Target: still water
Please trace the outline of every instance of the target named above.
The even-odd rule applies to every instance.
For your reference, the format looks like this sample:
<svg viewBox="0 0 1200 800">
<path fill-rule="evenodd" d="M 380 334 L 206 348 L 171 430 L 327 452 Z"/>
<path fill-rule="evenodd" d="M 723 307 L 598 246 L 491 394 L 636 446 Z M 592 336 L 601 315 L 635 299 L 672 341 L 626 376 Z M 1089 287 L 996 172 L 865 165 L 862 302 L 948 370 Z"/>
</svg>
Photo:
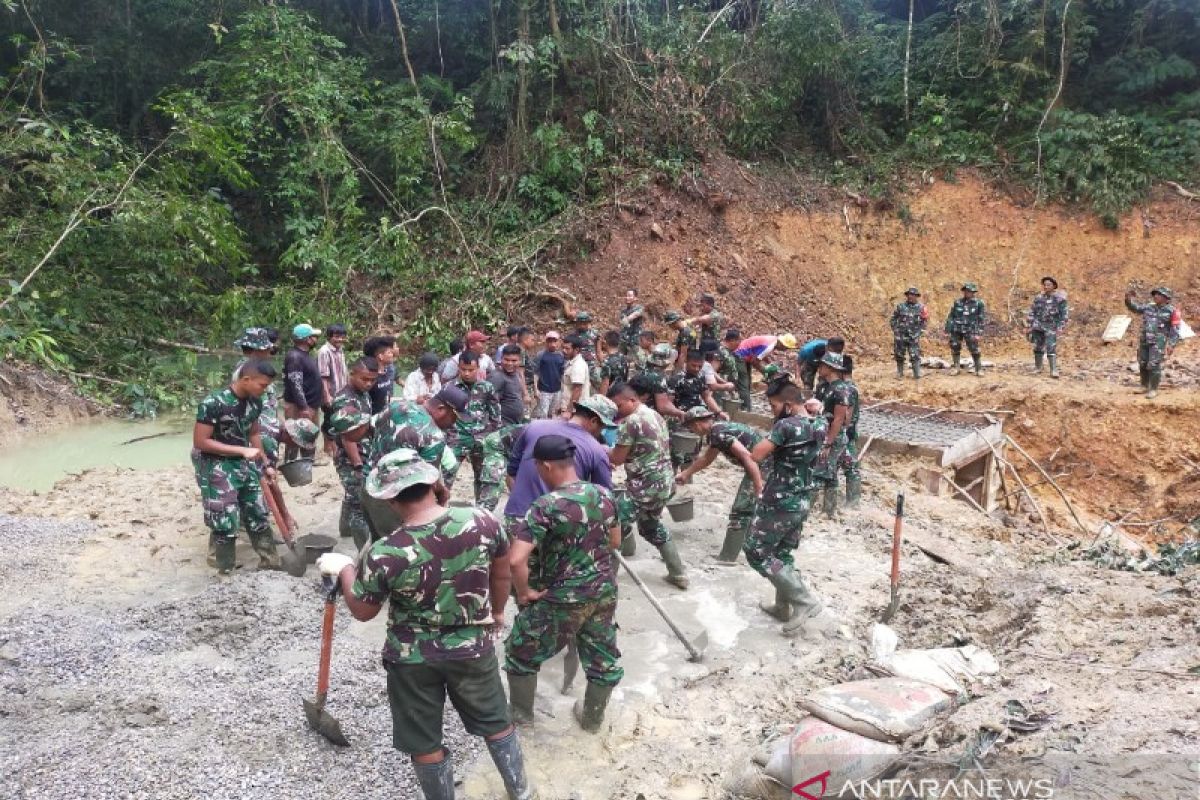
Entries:
<svg viewBox="0 0 1200 800">
<path fill-rule="evenodd" d="M 18 445 L 0 449 L 0 486 L 24 490 L 46 491 L 66 475 L 98 467 L 120 467 L 140 469 L 156 469 L 188 463 L 192 428 L 191 420 L 176 418 L 147 422 L 131 422 L 111 420 L 74 425 L 42 435 L 23 438 Z M 129 440 L 153 437 L 133 442 Z"/>
</svg>

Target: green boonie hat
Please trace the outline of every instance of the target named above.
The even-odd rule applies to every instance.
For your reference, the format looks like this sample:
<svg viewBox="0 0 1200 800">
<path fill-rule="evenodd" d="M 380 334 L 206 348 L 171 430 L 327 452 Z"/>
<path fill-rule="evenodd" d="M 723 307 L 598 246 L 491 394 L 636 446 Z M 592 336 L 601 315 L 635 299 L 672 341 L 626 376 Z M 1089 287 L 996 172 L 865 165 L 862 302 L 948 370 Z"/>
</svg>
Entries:
<svg viewBox="0 0 1200 800">
<path fill-rule="evenodd" d="M 289 419 L 284 422 L 284 428 L 291 439 L 302 447 L 309 447 L 315 443 L 319 434 L 319 427 L 309 419 Z"/>
<path fill-rule="evenodd" d="M 331 416 L 328 425 L 329 432 L 336 437 L 363 426 L 371 424 L 372 419 L 370 415 L 350 406 L 339 409 Z"/>
<path fill-rule="evenodd" d="M 664 343 L 660 343 L 655 345 L 651 352 L 649 359 L 650 363 L 659 366 L 667 366 L 675 359 L 676 353 L 674 349 L 670 344 Z"/>
<path fill-rule="evenodd" d="M 1173 294 L 1170 288 L 1163 286 L 1154 288 L 1151 292 L 1151 294 L 1158 294 L 1168 299 L 1172 299 Z"/>
<path fill-rule="evenodd" d="M 246 348 L 254 350 L 269 350 L 273 347 L 265 328 L 256 327 L 254 328 L 246 328 L 241 336 L 233 342 L 235 346 L 241 348 Z"/>
<path fill-rule="evenodd" d="M 385 455 L 370 472 L 364 483 L 367 493 L 374 498 L 384 500 L 393 498 L 405 489 L 418 484 L 433 485 L 441 479 L 441 473 L 437 468 L 422 460 L 416 451 L 406 448 L 402 448 Z"/>
<path fill-rule="evenodd" d="M 840 371 L 845 372 L 846 368 L 844 362 L 843 355 L 839 353 L 827 352 L 822 359 L 821 363 Z"/>
<path fill-rule="evenodd" d="M 685 424 L 697 420 L 709 418 L 713 418 L 715 415 L 711 410 L 704 406 L 697 406 L 690 409 L 686 412 L 683 420 Z"/>
<path fill-rule="evenodd" d="M 681 320 L 683 317 L 680 312 L 672 310 L 665 313 L 663 319 L 665 323 L 672 323 Z"/>
<path fill-rule="evenodd" d="M 978 292 L 978 287 L 976 283 L 969 282 L 962 285 L 962 290 L 974 292 Z"/>
<path fill-rule="evenodd" d="M 609 399 L 601 395 L 592 395 L 575 402 L 576 408 L 582 408 L 592 412 L 598 416 L 605 428 L 612 428 L 617 426 L 615 419 L 617 411 L 615 404 Z"/>
<path fill-rule="evenodd" d="M 922 294 L 917 287 L 908 287 L 903 294 L 908 295 L 914 295 L 919 296 Z"/>
<path fill-rule="evenodd" d="M 576 313 L 574 318 L 576 322 L 592 322 L 592 316 L 590 312 L 584 311 L 580 311 Z"/>
</svg>

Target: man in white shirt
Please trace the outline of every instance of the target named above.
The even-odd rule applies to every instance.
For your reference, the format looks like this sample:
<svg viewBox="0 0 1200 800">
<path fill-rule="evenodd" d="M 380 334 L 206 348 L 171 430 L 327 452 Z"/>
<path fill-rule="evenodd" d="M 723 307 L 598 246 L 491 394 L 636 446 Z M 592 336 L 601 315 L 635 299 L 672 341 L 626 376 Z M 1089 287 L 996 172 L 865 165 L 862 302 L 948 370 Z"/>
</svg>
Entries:
<svg viewBox="0 0 1200 800">
<path fill-rule="evenodd" d="M 480 331 L 474 330 L 468 333 L 465 338 L 465 350 L 469 350 L 478 354 L 479 371 L 480 379 L 486 379 L 496 368 L 495 362 L 485 352 L 489 336 Z M 450 384 L 458 375 L 458 364 L 461 353 L 455 355 L 443 365 L 440 376 L 443 384 Z"/>
<path fill-rule="evenodd" d="M 574 412 L 575 403 L 588 397 L 591 393 L 590 371 L 589 366 L 583 355 L 584 341 L 576 335 L 569 335 L 563 341 L 563 354 L 567 361 L 565 369 L 561 397 L 560 415 L 569 418 Z"/>
<path fill-rule="evenodd" d="M 319 372 L 323 388 L 322 409 L 327 417 L 332 400 L 348 382 L 348 371 L 343 348 L 347 335 L 346 327 L 338 322 L 326 327 L 327 342 L 319 348 L 316 357 Z M 321 427 L 324 432 L 324 451 L 332 458 L 336 453 L 335 437 L 330 435 L 326 424 Z"/>
<path fill-rule="evenodd" d="M 420 404 L 433 397 L 441 390 L 442 386 L 437 370 L 440 360 L 436 353 L 428 352 L 420 357 L 417 369 L 408 374 L 404 385 L 403 394 L 404 399 Z"/>
</svg>

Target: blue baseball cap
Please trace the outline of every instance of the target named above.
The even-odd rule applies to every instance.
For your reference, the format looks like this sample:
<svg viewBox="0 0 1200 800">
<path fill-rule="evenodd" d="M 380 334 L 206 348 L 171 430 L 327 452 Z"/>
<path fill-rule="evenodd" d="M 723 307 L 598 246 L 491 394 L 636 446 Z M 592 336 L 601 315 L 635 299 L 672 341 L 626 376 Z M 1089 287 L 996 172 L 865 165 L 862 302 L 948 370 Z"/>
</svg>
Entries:
<svg viewBox="0 0 1200 800">
<path fill-rule="evenodd" d="M 297 324 L 293 329 L 293 339 L 303 339 L 318 335 L 319 335 L 319 331 L 309 324 L 305 323 Z"/>
</svg>

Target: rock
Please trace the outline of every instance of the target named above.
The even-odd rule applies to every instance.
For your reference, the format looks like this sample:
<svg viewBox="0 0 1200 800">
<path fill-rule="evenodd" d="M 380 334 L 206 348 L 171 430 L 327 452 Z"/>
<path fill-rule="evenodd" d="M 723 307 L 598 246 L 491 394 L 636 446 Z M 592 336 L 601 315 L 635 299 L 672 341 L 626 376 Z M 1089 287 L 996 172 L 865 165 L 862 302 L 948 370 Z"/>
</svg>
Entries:
<svg viewBox="0 0 1200 800">
<path fill-rule="evenodd" d="M 663 229 L 659 223 L 655 222 L 650 225 L 650 232 L 651 238 L 661 241 L 665 239 L 665 235 Z"/>
</svg>

